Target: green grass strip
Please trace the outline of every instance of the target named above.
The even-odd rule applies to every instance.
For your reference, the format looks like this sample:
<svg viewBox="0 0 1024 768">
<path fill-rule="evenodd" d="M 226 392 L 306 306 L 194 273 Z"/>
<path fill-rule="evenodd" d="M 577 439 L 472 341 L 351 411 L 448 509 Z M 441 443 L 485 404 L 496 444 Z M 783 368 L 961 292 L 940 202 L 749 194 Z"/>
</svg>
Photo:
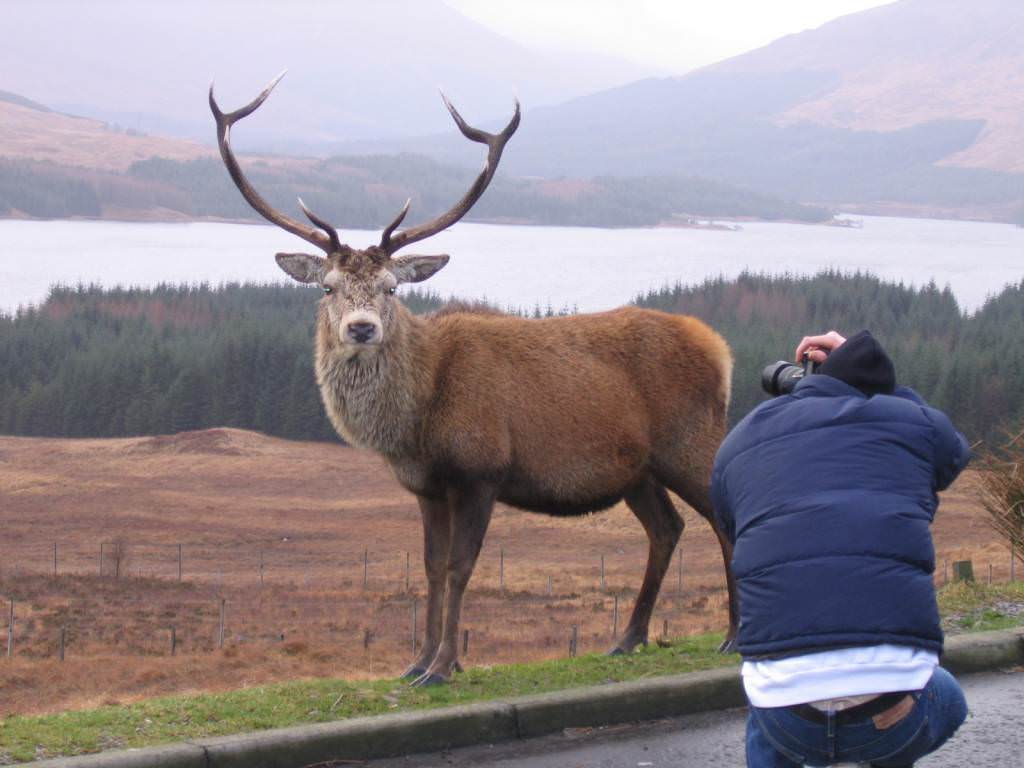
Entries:
<svg viewBox="0 0 1024 768">
<path fill-rule="evenodd" d="M 576 658 L 468 669 L 447 686 L 413 689 L 397 679 L 366 681 L 324 680 L 299 681 L 255 687 L 225 693 L 167 697 L 130 704 L 41 716 L 11 716 L 0 723 L 0 763 L 96 752 L 105 749 L 148 746 L 177 741 L 389 713 L 455 705 L 605 683 L 670 675 L 738 664 L 738 656 L 716 653 L 723 634 L 683 638 L 665 649 L 654 645 L 627 656 L 611 657 L 595 654 Z"/>
</svg>

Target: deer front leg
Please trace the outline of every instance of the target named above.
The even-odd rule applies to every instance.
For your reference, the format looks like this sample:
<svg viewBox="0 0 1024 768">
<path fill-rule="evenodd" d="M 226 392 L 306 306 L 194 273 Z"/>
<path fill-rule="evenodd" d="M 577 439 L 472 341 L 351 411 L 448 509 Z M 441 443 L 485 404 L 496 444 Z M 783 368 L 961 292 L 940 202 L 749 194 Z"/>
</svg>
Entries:
<svg viewBox="0 0 1024 768">
<path fill-rule="evenodd" d="M 649 555 L 644 579 L 629 622 L 622 636 L 616 642 L 609 655 L 616 655 L 630 652 L 638 645 L 647 643 L 649 624 L 662 582 L 669 566 L 673 552 L 684 528 L 684 524 L 663 486 L 652 479 L 648 480 L 625 496 L 626 503 L 642 524 L 649 539 Z"/>
<path fill-rule="evenodd" d="M 424 563 L 427 581 L 427 606 L 424 642 L 415 659 L 402 675 L 402 679 L 415 680 L 424 674 L 437 653 L 442 633 L 443 606 L 451 536 L 450 513 L 447 501 L 430 499 L 418 495 L 424 534 Z"/>
<path fill-rule="evenodd" d="M 414 686 L 431 685 L 447 682 L 453 672 L 459 669 L 458 654 L 459 623 L 464 594 L 477 560 L 492 513 L 496 493 L 493 487 L 481 485 L 453 488 L 449 492 L 449 505 L 451 513 L 451 533 L 446 583 L 447 589 L 443 633 L 436 655 L 426 672 L 414 682 Z"/>
</svg>

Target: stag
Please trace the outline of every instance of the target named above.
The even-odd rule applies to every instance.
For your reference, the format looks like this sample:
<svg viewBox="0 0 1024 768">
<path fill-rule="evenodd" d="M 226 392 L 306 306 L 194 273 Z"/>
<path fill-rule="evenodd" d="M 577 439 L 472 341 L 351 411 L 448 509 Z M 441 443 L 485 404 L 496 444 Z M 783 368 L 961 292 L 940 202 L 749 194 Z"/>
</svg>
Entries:
<svg viewBox="0 0 1024 768">
<path fill-rule="evenodd" d="M 519 102 L 506 128 L 493 135 L 468 125 L 442 93 L 445 105 L 464 137 L 488 146 L 485 166 L 464 197 L 447 212 L 427 223 L 398 230 L 410 207 L 408 200 L 377 243 L 361 250 L 342 243 L 335 228 L 298 201 L 312 227 L 273 209 L 248 183 L 230 147 L 230 127 L 263 104 L 283 72 L 248 105 L 224 114 L 209 91 L 222 159 L 243 197 L 264 218 L 322 250 L 325 255 L 278 253 L 277 264 L 294 279 L 323 289 L 316 322 L 315 371 L 323 402 L 333 426 L 347 442 L 383 455 L 401 485 L 416 496 L 422 517 L 428 598 L 424 643 L 403 676 L 417 686 L 443 682 L 461 668 L 456 650 L 462 602 L 496 502 L 555 516 L 578 516 L 608 508 L 624 499 L 650 539 L 646 572 L 629 621 L 610 653 L 626 653 L 645 642 L 655 601 L 684 524 L 666 490 L 671 490 L 712 523 L 709 483 L 713 458 L 725 432 L 732 363 L 731 351 L 721 337 L 696 318 L 632 308 L 594 314 L 541 319 L 458 311 L 417 318 L 396 298 L 397 285 L 425 281 L 448 263 L 449 255 L 395 255 L 398 250 L 440 232 L 461 219 L 484 193 L 520 120 Z M 730 611 L 729 646 L 735 633 L 737 612 L 729 542 L 716 530 L 726 565 Z"/>
</svg>

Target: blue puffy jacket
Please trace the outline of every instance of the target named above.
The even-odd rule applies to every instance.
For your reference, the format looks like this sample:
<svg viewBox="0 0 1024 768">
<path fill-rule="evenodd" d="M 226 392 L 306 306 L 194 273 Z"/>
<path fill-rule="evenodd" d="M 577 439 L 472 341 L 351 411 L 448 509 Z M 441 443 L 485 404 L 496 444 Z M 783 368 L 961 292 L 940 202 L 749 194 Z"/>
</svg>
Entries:
<svg viewBox="0 0 1024 768">
<path fill-rule="evenodd" d="M 712 494 L 718 523 L 735 545 L 733 566 L 739 589 L 740 616 L 738 648 L 745 658 L 784 656 L 833 648 L 892 643 L 941 652 L 943 639 L 933 585 L 934 551 L 929 527 L 938 504 L 937 491 L 945 489 L 969 461 L 969 447 L 944 414 L 926 405 L 916 393 L 906 388 L 869 397 L 845 382 L 827 375 L 811 375 L 799 383 L 792 394 L 775 398 L 757 407 L 732 430 L 718 452 L 713 473 Z"/>
</svg>

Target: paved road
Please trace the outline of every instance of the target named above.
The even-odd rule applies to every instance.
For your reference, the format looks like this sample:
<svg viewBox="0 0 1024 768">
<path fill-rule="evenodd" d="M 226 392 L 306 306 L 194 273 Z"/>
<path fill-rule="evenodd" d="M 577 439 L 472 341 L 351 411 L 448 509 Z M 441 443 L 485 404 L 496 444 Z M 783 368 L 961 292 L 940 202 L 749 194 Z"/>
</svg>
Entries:
<svg viewBox="0 0 1024 768">
<path fill-rule="evenodd" d="M 745 710 L 727 710 L 641 725 L 579 731 L 533 740 L 467 748 L 444 753 L 369 762 L 366 768 L 425 768 L 429 766 L 468 768 L 666 768 L 674 766 L 719 768 L 744 765 L 743 741 Z M 938 752 L 918 763 L 921 768 L 949 768 L 965 766 L 1024 766 L 1024 671 L 998 672 L 964 677 L 962 681 L 972 714 L 956 736 Z"/>
</svg>

